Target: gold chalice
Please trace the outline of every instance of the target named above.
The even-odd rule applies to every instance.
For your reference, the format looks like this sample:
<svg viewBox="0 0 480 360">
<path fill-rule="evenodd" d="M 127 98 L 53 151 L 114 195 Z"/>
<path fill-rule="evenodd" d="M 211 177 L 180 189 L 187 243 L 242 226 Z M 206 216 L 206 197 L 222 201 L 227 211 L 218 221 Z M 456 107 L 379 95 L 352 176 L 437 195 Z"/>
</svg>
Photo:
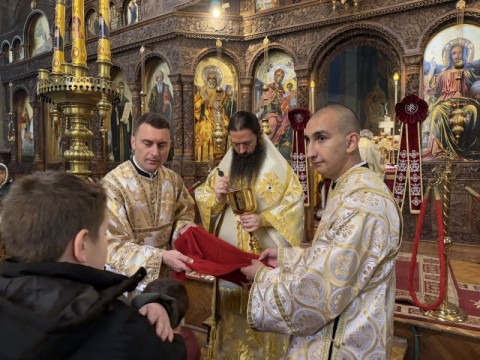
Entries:
<svg viewBox="0 0 480 360">
<path fill-rule="evenodd" d="M 254 192 L 252 188 L 247 188 L 239 190 L 233 191 L 228 193 L 228 197 L 232 210 L 235 214 L 240 215 L 254 213 L 257 208 L 257 204 Z M 249 232 L 250 237 L 249 240 L 250 251 L 256 254 L 260 254 L 260 246 L 258 240 L 253 233 Z"/>
</svg>

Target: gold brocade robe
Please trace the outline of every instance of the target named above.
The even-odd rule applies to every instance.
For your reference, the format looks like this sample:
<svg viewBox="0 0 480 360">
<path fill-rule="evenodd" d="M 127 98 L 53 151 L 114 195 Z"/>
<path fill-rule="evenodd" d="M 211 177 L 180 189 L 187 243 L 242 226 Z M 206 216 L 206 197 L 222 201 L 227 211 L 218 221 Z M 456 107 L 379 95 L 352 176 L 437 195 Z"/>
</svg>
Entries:
<svg viewBox="0 0 480 360">
<path fill-rule="evenodd" d="M 257 212 L 262 218 L 262 227 L 254 232 L 261 248 L 274 247 L 298 246 L 303 239 L 304 229 L 304 197 L 301 185 L 293 170 L 267 137 L 263 135 L 263 140 L 266 146 L 266 156 L 262 167 L 259 172 L 254 188 L 257 204 Z M 214 359 L 279 359 L 284 356 L 288 339 L 283 335 L 254 332 L 248 325 L 246 319 L 247 291 L 231 283 L 220 281 L 219 300 L 216 305 L 216 311 L 219 316 L 219 323 L 210 336 L 212 343 Z M 233 213 L 229 204 L 217 203 L 214 188 L 218 173 L 215 169 L 208 177 L 206 182 L 196 189 L 195 198 L 205 229 L 216 234 L 222 239 L 245 251 L 251 251 L 249 244 L 249 235 L 240 224 L 238 216 Z M 233 149 L 230 149 L 219 164 L 219 168 L 226 173 L 230 170 Z"/>
<path fill-rule="evenodd" d="M 296 248 L 279 249 L 277 269 L 261 268 L 257 273 L 249 295 L 248 308 L 248 321 L 251 326 L 262 331 L 273 331 L 291 335 L 287 358 L 299 360 L 305 359 L 314 360 L 328 359 L 329 351 L 332 359 L 390 359 L 393 336 L 393 326 L 395 287 L 395 257 L 399 249 L 401 237 L 401 214 L 389 190 L 374 172 L 364 167 L 357 167 L 349 170 L 339 178 L 334 189 L 330 189 L 328 202 L 311 247 L 306 249 Z M 332 332 L 336 322 L 336 332 Z"/>
<path fill-rule="evenodd" d="M 179 228 L 194 221 L 194 203 L 180 176 L 171 170 L 163 166 L 158 169 L 157 177 L 151 178 L 139 175 L 131 161 L 126 161 L 106 175 L 102 181 L 108 197 L 109 223 L 107 233 L 109 243 L 107 264 L 114 272 L 130 276 L 141 266 L 147 268 L 147 275 L 139 285 L 140 290 L 149 282 L 159 277 L 161 270 L 166 273 L 167 269 L 161 269 L 163 252 L 170 249 L 170 239 L 177 239 Z"/>
</svg>

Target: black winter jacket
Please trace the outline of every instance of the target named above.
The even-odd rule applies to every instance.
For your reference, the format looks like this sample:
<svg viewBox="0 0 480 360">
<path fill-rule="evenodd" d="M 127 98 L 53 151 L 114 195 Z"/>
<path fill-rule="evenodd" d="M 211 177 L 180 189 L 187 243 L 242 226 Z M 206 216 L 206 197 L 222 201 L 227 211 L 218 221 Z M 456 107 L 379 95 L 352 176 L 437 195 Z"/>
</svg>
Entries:
<svg viewBox="0 0 480 360">
<path fill-rule="evenodd" d="M 117 359 L 185 359 L 185 348 L 182 339 L 177 335 L 172 343 L 161 341 L 156 335 L 153 327 L 135 308 L 131 307 L 118 298 L 125 292 L 134 290 L 139 281 L 145 276 L 146 271 L 142 268 L 131 278 L 81 265 L 69 263 L 41 263 L 27 264 L 10 260 L 0 261 L 0 359 L 49 359 L 100 359 L 104 360 Z"/>
</svg>

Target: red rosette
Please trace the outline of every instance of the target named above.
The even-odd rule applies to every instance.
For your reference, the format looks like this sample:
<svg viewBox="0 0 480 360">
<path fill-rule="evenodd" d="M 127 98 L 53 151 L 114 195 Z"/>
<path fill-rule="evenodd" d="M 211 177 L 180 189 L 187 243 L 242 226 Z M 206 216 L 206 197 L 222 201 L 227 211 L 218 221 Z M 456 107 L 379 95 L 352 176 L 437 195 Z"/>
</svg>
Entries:
<svg viewBox="0 0 480 360">
<path fill-rule="evenodd" d="M 396 119 L 406 124 L 415 124 L 421 122 L 425 120 L 428 114 L 428 106 L 427 102 L 417 96 L 412 94 L 407 96 L 399 103 L 395 104 Z"/>
<path fill-rule="evenodd" d="M 298 108 L 292 110 L 288 112 L 288 118 L 291 125 L 294 131 L 300 131 L 305 129 L 306 125 L 309 120 L 311 116 L 310 112 L 308 109 L 302 108 Z"/>
</svg>

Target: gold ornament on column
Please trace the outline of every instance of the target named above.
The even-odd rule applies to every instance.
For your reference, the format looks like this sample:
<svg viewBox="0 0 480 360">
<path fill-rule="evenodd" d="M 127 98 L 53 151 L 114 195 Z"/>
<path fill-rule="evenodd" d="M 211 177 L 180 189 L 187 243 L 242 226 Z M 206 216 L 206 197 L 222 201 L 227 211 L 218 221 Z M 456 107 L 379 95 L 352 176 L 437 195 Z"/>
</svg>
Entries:
<svg viewBox="0 0 480 360">
<path fill-rule="evenodd" d="M 141 59 L 141 89 L 140 93 L 141 103 L 141 114 L 145 114 L 147 112 L 146 105 L 146 89 L 145 68 L 145 60 L 146 48 L 143 44 L 140 49 Z"/>
<path fill-rule="evenodd" d="M 269 58 L 268 49 L 270 41 L 267 36 L 266 36 L 263 41 L 264 49 L 264 74 L 264 83 L 262 89 L 264 97 L 265 96 L 269 88 L 268 87 L 268 82 L 269 62 Z M 272 133 L 270 128 L 269 125 L 268 118 L 265 118 L 261 119 L 261 124 L 263 132 L 264 133 L 268 136 Z M 266 107 L 267 99 L 265 98 L 264 99 L 265 109 Z"/>
<path fill-rule="evenodd" d="M 214 149 L 214 154 L 219 154 L 223 155 L 223 151 L 225 148 L 226 138 L 227 132 L 223 123 L 222 109 L 223 105 L 223 98 L 222 94 L 223 90 L 218 83 L 216 89 L 216 94 L 214 107 L 216 111 L 216 119 L 213 134 L 215 150 Z M 215 45 L 216 45 L 217 59 L 217 69 L 221 63 L 222 41 L 219 39 L 217 39 Z"/>
<path fill-rule="evenodd" d="M 467 104 L 466 99 L 458 97 L 453 99 L 451 102 L 452 109 L 449 115 L 448 124 L 455 137 L 455 142 L 459 142 L 464 131 L 466 125 L 470 119 L 464 109 Z M 465 1 L 461 0 L 456 3 L 457 21 L 457 26 L 456 30 L 458 39 L 463 38 L 464 13 L 465 7 Z M 459 84 L 459 88 L 461 88 L 463 78 L 465 75 L 463 71 L 465 66 L 463 59 L 462 59 L 454 63 L 454 67 L 457 71 L 457 75 L 455 79 Z"/>
<path fill-rule="evenodd" d="M 90 163 L 94 156 L 90 145 L 93 134 L 91 129 L 94 112 L 97 108 L 102 122 L 101 129 L 105 128 L 103 122 L 110 107 L 110 103 L 112 99 L 119 96 L 118 85 L 110 80 L 110 68 L 111 64 L 109 34 L 109 9 L 107 0 L 100 0 L 99 9 L 102 20 L 99 38 L 98 70 L 98 77 L 87 77 L 84 13 L 84 0 L 73 0 L 72 5 L 72 63 L 61 62 L 60 54 L 54 51 L 54 58 L 51 63 L 56 65 L 51 73 L 42 69 L 38 71 L 37 93 L 45 101 L 52 104 L 53 112 L 60 110 L 66 117 L 65 135 L 70 139 L 70 148 L 64 152 L 64 156 L 70 166 L 69 172 L 75 175 L 86 178 L 91 174 Z M 58 28 L 59 42 L 62 32 L 61 28 L 65 29 L 64 0 L 57 0 L 55 19 L 56 19 L 55 28 Z M 54 62 L 56 58 L 59 63 Z"/>
</svg>

